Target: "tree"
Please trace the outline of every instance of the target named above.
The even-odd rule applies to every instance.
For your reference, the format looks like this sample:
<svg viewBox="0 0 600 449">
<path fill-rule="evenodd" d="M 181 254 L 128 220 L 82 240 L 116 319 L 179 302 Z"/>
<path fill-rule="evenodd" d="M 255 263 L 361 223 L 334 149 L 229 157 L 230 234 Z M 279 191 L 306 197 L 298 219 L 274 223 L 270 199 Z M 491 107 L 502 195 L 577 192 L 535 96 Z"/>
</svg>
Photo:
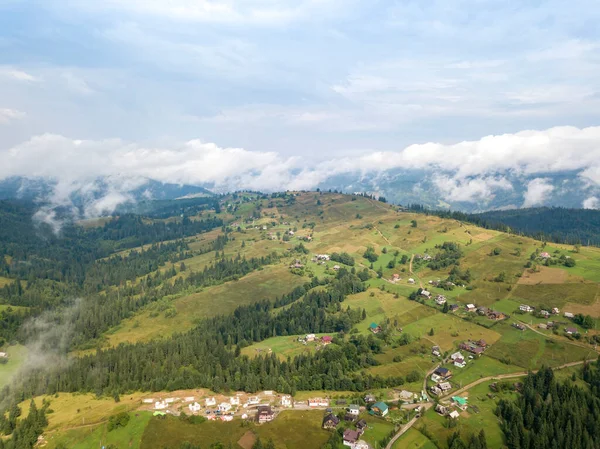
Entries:
<svg viewBox="0 0 600 449">
<path fill-rule="evenodd" d="M 434 334 L 434 328 L 431 328 L 429 332 L 428 333 L 429 336 L 433 336 Z"/>
<path fill-rule="evenodd" d="M 411 227 L 416 228 L 417 228 L 418 224 L 416 220 L 411 220 Z"/>
</svg>

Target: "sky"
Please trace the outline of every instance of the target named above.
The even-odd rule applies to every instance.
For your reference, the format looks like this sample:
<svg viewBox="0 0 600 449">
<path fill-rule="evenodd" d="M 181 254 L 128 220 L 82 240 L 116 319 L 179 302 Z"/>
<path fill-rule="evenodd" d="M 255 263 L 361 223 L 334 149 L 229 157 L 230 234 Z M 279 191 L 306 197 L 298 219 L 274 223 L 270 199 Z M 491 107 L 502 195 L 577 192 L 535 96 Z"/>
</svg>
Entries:
<svg viewBox="0 0 600 449">
<path fill-rule="evenodd" d="M 435 180 L 441 192 L 459 198 L 473 198 L 472 193 L 508 189 L 505 172 L 533 173 L 522 203 L 526 206 L 540 204 L 554 190 L 545 176 L 550 171 L 574 170 L 591 184 L 600 185 L 600 3 L 596 0 L 397 0 L 0 0 L 0 157 L 0 176 L 52 176 L 71 186 L 95 175 L 145 176 L 172 182 L 212 182 L 225 188 L 254 188 L 265 190 L 313 187 L 331 174 L 400 167 L 437 169 L 447 173 Z M 597 208 L 599 200 L 591 195 L 586 205 Z"/>
</svg>

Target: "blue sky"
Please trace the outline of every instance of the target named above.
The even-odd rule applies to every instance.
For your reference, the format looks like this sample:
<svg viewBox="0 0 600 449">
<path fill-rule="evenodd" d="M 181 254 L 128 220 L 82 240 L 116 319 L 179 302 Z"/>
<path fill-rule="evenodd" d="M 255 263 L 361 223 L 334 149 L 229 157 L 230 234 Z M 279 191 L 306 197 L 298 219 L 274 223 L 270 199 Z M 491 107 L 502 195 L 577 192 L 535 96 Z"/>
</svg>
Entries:
<svg viewBox="0 0 600 449">
<path fill-rule="evenodd" d="M 343 0 L 0 0 L 0 151 L 10 152 L 43 141 L 45 135 L 56 146 L 56 135 L 71 143 L 85 139 L 93 147 L 122 147 L 176 149 L 194 142 L 213 143 L 219 148 L 239 148 L 268 165 L 275 160 L 286 170 L 323 160 L 369 157 L 376 152 L 400 152 L 410 145 L 431 142 L 450 145 L 497 135 L 569 125 L 579 129 L 600 125 L 600 3 L 596 0 L 501 1 L 497 0 L 417 0 L 413 1 Z"/>
</svg>

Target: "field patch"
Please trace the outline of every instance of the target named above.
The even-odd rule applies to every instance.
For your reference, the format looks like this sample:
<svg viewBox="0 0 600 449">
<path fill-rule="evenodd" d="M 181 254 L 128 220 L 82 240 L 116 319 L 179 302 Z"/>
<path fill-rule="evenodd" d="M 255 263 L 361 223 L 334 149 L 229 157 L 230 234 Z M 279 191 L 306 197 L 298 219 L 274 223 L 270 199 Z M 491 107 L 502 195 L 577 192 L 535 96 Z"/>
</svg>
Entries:
<svg viewBox="0 0 600 449">
<path fill-rule="evenodd" d="M 514 289 L 513 296 L 513 300 L 521 299 L 526 303 L 532 306 L 542 306 L 563 308 L 567 302 L 585 305 L 591 305 L 595 303 L 599 287 L 596 283 L 569 283 L 567 284 L 546 284 L 528 285 L 520 284 Z"/>
<path fill-rule="evenodd" d="M 564 269 L 552 267 L 540 266 L 537 271 L 525 270 L 518 282 L 518 284 L 532 285 L 541 284 L 562 284 L 566 282 L 570 274 Z"/>
<path fill-rule="evenodd" d="M 437 446 L 430 440 L 415 428 L 413 427 L 404 433 L 395 443 L 392 447 L 392 449 L 437 449 Z"/>
<path fill-rule="evenodd" d="M 165 317 L 165 311 L 158 311 L 159 303 L 152 304 L 131 318 L 123 321 L 117 329 L 107 332 L 108 344 L 114 346 L 124 342 L 133 342 L 142 341 L 169 336 L 176 332 L 183 332 L 193 327 L 201 318 L 230 313 L 239 306 L 246 305 L 266 299 L 273 300 L 277 297 L 289 292 L 297 286 L 302 285 L 306 282 L 305 278 L 290 273 L 288 268 L 282 265 L 273 265 L 251 273 L 238 280 L 207 288 L 199 292 L 182 296 L 173 299 L 169 302 L 177 310 L 177 315 L 172 318 Z"/>
<path fill-rule="evenodd" d="M 287 336 L 273 337 L 251 345 L 242 349 L 241 353 L 250 357 L 263 356 L 274 353 L 284 361 L 287 357 L 293 358 L 298 355 L 303 354 L 309 354 L 315 352 L 316 348 L 320 346 L 319 341 L 309 342 L 305 345 L 297 339 L 300 336 Z M 332 334 L 317 334 L 317 338 L 326 335 L 334 335 Z"/>
</svg>

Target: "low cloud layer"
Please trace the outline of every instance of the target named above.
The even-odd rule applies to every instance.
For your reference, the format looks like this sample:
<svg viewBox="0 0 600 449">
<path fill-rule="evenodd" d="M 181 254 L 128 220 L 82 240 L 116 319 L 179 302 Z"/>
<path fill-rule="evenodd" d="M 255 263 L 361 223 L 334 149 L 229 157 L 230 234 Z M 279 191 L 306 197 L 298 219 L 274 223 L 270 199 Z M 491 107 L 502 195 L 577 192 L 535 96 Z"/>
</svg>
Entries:
<svg viewBox="0 0 600 449">
<path fill-rule="evenodd" d="M 571 127 L 557 127 L 544 130 L 484 137 L 476 141 L 465 141 L 450 145 L 438 143 L 414 144 L 398 151 L 365 152 L 355 157 L 318 160 L 314 158 L 285 157 L 275 152 L 250 151 L 242 148 L 223 148 L 216 144 L 193 140 L 171 146 L 147 146 L 117 139 L 97 141 L 93 140 L 77 140 L 54 134 L 40 135 L 18 145 L 0 151 L 3 163 L 0 167 L 0 179 L 15 176 L 50 178 L 56 181 L 55 189 L 46 200 L 53 206 L 69 207 L 73 191 L 87 199 L 86 215 L 93 216 L 111 212 L 118 204 L 132 200 L 128 193 L 141 186 L 148 179 L 171 183 L 203 185 L 218 191 L 249 189 L 266 191 L 312 189 L 339 175 L 351 175 L 358 179 L 374 179 L 396 170 L 412 170 L 425 173 L 443 199 L 456 202 L 485 202 L 498 193 L 514 191 L 511 179 L 529 179 L 522 200 L 523 207 L 540 205 L 548 201 L 556 190 L 549 176 L 556 173 L 571 172 L 592 190 L 583 207 L 594 207 L 597 203 L 592 191 L 600 185 L 600 127 L 579 128 Z M 40 212 L 42 221 L 52 222 L 53 208 Z M 97 193 L 102 188 L 105 193 L 99 198 Z M 97 183 L 102 178 L 103 187 Z"/>
</svg>

